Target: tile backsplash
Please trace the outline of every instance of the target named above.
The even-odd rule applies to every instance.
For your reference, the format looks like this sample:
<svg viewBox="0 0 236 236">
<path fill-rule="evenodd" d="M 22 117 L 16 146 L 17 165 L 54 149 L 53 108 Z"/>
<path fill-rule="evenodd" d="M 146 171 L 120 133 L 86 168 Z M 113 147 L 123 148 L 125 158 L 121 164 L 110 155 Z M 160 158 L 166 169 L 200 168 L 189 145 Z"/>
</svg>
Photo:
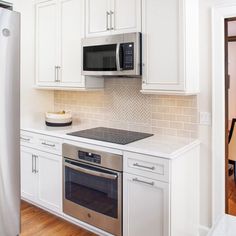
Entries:
<svg viewBox="0 0 236 236">
<path fill-rule="evenodd" d="M 197 132 L 198 115 L 197 106 L 197 96 L 171 96 L 145 95 L 140 92 L 141 86 L 141 79 L 126 79 L 120 78 L 114 79 L 105 79 L 105 88 L 103 91 L 87 92 L 55 91 L 54 96 L 55 110 L 70 110 L 73 114 L 74 123 L 78 123 L 78 122 L 90 125 L 102 126 L 125 129 L 134 131 L 149 132 L 156 134 L 163 134 L 177 136 L 192 137 L 197 138 Z"/>
</svg>

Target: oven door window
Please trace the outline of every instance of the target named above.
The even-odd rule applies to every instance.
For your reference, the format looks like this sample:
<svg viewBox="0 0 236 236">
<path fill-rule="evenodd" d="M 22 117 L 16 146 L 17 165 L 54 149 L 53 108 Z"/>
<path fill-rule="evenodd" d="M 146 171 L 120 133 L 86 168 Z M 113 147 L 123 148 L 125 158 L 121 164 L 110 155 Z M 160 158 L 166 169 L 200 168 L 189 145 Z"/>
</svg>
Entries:
<svg viewBox="0 0 236 236">
<path fill-rule="evenodd" d="M 91 46 L 87 47 L 83 47 L 83 70 L 86 71 L 115 71 L 117 70 L 116 61 L 116 43 L 111 45 Z"/>
<path fill-rule="evenodd" d="M 98 168 L 67 160 L 65 162 L 65 198 L 70 201 L 74 203 L 89 209 L 103 214 L 114 218 L 118 218 L 118 174 L 113 172 L 107 171 L 103 169 Z"/>
</svg>

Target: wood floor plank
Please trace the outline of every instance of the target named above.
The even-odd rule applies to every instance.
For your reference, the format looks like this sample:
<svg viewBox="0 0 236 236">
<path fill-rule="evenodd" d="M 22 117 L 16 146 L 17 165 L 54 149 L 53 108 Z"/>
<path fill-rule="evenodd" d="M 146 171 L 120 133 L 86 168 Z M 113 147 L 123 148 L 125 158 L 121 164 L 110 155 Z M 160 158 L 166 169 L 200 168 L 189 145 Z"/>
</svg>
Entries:
<svg viewBox="0 0 236 236">
<path fill-rule="evenodd" d="M 47 212 L 28 203 L 24 201 L 22 201 L 21 208 L 21 232 L 20 236 L 76 236 L 96 236 L 95 234 L 85 230 L 62 219 Z"/>
<path fill-rule="evenodd" d="M 228 205 L 229 211 L 227 212 L 231 215 L 232 215 L 236 216 L 236 181 L 235 183 L 233 175 L 229 177 L 228 192 Z"/>
</svg>

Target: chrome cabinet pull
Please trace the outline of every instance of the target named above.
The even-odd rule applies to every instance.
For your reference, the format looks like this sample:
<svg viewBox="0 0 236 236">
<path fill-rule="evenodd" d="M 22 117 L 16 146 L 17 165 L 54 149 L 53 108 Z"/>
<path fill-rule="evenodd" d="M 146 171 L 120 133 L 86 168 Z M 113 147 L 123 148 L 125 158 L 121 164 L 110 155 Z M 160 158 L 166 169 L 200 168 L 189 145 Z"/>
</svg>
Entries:
<svg viewBox="0 0 236 236">
<path fill-rule="evenodd" d="M 54 69 L 54 73 L 55 79 L 54 77 L 55 82 L 58 82 L 57 67 L 56 65 Z"/>
<path fill-rule="evenodd" d="M 110 12 L 107 11 L 106 14 L 106 29 L 109 31 L 110 30 L 109 25 L 109 20 Z"/>
<path fill-rule="evenodd" d="M 150 167 L 138 164 L 139 163 L 134 163 L 133 166 L 147 169 L 151 170 L 155 170 L 155 166 Z"/>
<path fill-rule="evenodd" d="M 28 142 L 30 141 L 30 138 L 26 138 L 20 137 L 21 140 Z"/>
<path fill-rule="evenodd" d="M 55 147 L 57 145 L 53 144 L 49 144 L 45 142 L 40 143 L 45 146 L 51 147 Z"/>
<path fill-rule="evenodd" d="M 34 155 L 32 153 L 32 173 L 35 173 L 34 166 Z"/>
<path fill-rule="evenodd" d="M 112 11 L 110 11 L 110 30 L 114 30 L 113 22 L 112 17 L 114 14 L 114 12 Z"/>
<path fill-rule="evenodd" d="M 58 66 L 55 66 L 55 82 L 60 82 L 59 75 L 59 69 L 62 67 Z"/>
<path fill-rule="evenodd" d="M 136 182 L 145 184 L 153 186 L 156 184 L 152 181 L 153 182 L 150 182 L 140 180 L 137 178 L 133 178 L 133 181 Z"/>
<path fill-rule="evenodd" d="M 60 66 L 57 66 L 57 82 L 60 82 L 59 72 L 61 68 Z"/>
<path fill-rule="evenodd" d="M 38 173 L 39 172 L 37 168 L 37 163 L 38 157 L 39 156 L 35 155 L 35 173 Z"/>
<path fill-rule="evenodd" d="M 32 173 L 36 173 L 35 174 L 39 172 L 37 169 L 37 162 L 38 156 L 33 154 L 32 155 Z"/>
</svg>

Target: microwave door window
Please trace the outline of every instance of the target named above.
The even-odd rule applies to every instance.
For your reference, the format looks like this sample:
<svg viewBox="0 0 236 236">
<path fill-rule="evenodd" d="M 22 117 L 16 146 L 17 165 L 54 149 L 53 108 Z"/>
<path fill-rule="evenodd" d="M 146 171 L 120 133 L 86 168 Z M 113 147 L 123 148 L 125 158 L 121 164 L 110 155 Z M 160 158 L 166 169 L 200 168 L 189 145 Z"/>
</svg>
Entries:
<svg viewBox="0 0 236 236">
<path fill-rule="evenodd" d="M 84 71 L 115 71 L 117 70 L 116 63 L 116 43 L 111 45 L 94 46 L 84 47 L 83 50 L 84 63 L 83 67 Z"/>
</svg>

